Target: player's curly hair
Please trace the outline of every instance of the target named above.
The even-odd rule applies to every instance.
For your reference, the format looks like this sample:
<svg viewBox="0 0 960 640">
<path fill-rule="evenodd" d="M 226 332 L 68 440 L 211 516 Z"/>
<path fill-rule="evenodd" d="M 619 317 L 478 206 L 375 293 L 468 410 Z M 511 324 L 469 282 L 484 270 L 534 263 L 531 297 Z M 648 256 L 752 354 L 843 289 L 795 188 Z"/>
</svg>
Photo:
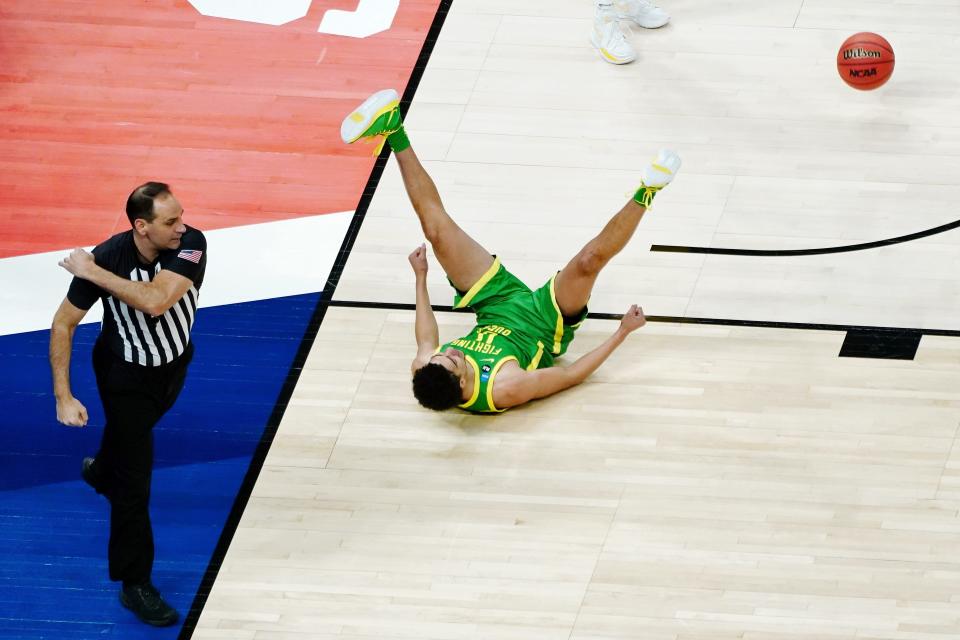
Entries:
<svg viewBox="0 0 960 640">
<path fill-rule="evenodd" d="M 414 395 L 422 406 L 437 411 L 442 411 L 461 404 L 461 392 L 459 379 L 456 375 L 437 363 L 429 363 L 414 372 L 412 383 Z"/>
</svg>

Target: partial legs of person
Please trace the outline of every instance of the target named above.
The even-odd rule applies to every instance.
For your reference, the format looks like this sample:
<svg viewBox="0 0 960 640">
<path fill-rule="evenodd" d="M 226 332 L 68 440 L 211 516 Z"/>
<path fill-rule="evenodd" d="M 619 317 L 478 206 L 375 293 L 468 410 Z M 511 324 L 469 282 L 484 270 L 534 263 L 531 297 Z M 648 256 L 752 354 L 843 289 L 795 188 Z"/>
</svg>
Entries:
<svg viewBox="0 0 960 640">
<path fill-rule="evenodd" d="M 395 154 L 408 196 L 416 212 L 425 236 L 430 243 L 438 260 L 448 277 L 457 289 L 467 292 L 490 268 L 494 259 L 490 253 L 456 224 L 446 211 L 434 183 L 420 162 L 411 146 Z"/>
<path fill-rule="evenodd" d="M 620 26 L 617 11 L 612 0 L 597 0 L 591 37 L 591 43 L 598 52 L 602 59 L 609 63 L 618 65 L 627 64 L 635 60 L 637 56 L 635 49 L 627 40 L 625 35 Z"/>
<path fill-rule="evenodd" d="M 120 601 L 144 622 L 156 626 L 167 626 L 176 622 L 179 614 L 161 598 L 151 581 L 154 558 L 154 542 L 149 510 L 153 462 L 153 427 L 172 406 L 183 387 L 192 349 L 173 365 L 162 370 L 125 364 L 111 354 L 103 341 L 98 341 L 94 349 L 94 368 L 106 419 L 100 448 L 95 458 L 84 469 L 86 479 L 109 500 L 111 507 L 108 565 L 110 579 L 122 583 Z"/>
<path fill-rule="evenodd" d="M 623 19 L 629 19 L 642 28 L 655 29 L 662 27 L 670 21 L 670 15 L 651 0 L 616 0 L 614 4 L 617 17 Z"/>
<path fill-rule="evenodd" d="M 385 137 L 395 154 L 408 196 L 415 210 L 426 238 L 430 243 L 441 266 L 454 286 L 461 291 L 467 291 L 489 270 L 494 260 L 490 253 L 458 226 L 446 211 L 435 184 L 418 159 L 404 131 L 399 110 L 399 98 L 395 90 L 384 90 L 373 95 L 344 120 L 341 132 L 344 142 L 352 143 L 362 138 Z"/>
<path fill-rule="evenodd" d="M 626 245 L 633 235 L 657 192 L 672 180 L 680 166 L 680 159 L 674 152 L 665 150 L 659 153 L 657 157 L 643 172 L 643 182 L 632 200 L 610 219 L 601 232 L 587 243 L 557 275 L 554 285 L 555 295 L 562 314 L 568 317 L 576 316 L 586 307 L 599 273 Z"/>
<path fill-rule="evenodd" d="M 399 98 L 394 90 L 385 90 L 374 94 L 343 121 L 341 133 L 344 142 L 351 143 L 364 138 L 384 136 L 396 155 L 407 192 L 421 223 L 422 228 L 445 272 L 458 289 L 465 292 L 488 271 L 493 259 L 489 252 L 461 229 L 447 213 L 434 183 L 417 158 L 404 131 L 399 111 Z M 594 238 L 561 270 L 555 281 L 555 291 L 561 311 L 565 316 L 575 316 L 586 306 L 598 274 L 609 261 L 622 250 L 632 236 L 656 193 L 672 180 L 680 165 L 680 158 L 671 151 L 662 151 L 643 173 L 643 182 L 632 200 L 610 220 L 598 236 Z"/>
<path fill-rule="evenodd" d="M 95 475 L 100 479 L 101 490 L 111 503 L 111 521 L 108 554 L 110 579 L 128 584 L 147 583 L 151 577 L 154 555 L 154 545 L 149 513 L 149 504 L 153 459 L 153 442 L 152 429 L 163 413 L 154 398 L 154 391 L 137 376 L 139 370 L 117 360 L 102 341 L 98 341 L 94 351 L 94 367 L 106 419 L 100 447 L 94 460 Z"/>
<path fill-rule="evenodd" d="M 660 28 L 669 22 L 669 15 L 650 0 L 596 0 L 593 31 L 591 37 L 591 42 L 603 59 L 612 64 L 628 64 L 637 58 L 636 51 L 626 38 L 619 21 L 623 19 L 629 20 L 641 27 L 649 29 Z"/>
</svg>

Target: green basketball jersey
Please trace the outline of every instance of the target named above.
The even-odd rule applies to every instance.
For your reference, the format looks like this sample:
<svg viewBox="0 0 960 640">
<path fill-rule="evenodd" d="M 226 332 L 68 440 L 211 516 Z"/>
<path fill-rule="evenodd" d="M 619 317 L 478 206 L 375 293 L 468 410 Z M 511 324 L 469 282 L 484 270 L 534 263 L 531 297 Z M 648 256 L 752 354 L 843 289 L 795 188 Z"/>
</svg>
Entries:
<svg viewBox="0 0 960 640">
<path fill-rule="evenodd" d="M 452 341 L 440 347 L 440 352 L 449 347 L 463 351 L 466 360 L 473 369 L 475 382 L 472 397 L 460 406 L 464 409 L 477 412 L 500 412 L 504 410 L 496 408 L 493 401 L 493 381 L 500 368 L 513 359 L 522 369 L 533 370 L 543 366 L 552 366 L 553 358 L 545 353 L 543 343 L 538 340 L 533 340 L 522 334 L 515 334 L 514 330 L 498 325 L 476 326 L 471 334 Z M 550 364 L 543 365 L 545 355 Z"/>
<path fill-rule="evenodd" d="M 471 398 L 459 407 L 474 412 L 502 412 L 493 403 L 493 388 L 495 375 L 507 361 L 515 360 L 522 369 L 529 371 L 554 366 L 554 358 L 563 354 L 572 340 L 575 332 L 587 314 L 586 308 L 567 324 L 561 313 L 554 290 L 555 276 L 535 292 L 501 265 L 499 258 L 493 257 L 488 271 L 466 292 L 457 290 L 454 299 L 455 308 L 469 307 L 476 312 L 478 325 L 468 335 L 443 345 L 439 350 L 452 347 L 463 352 L 475 375 L 475 384 Z"/>
</svg>

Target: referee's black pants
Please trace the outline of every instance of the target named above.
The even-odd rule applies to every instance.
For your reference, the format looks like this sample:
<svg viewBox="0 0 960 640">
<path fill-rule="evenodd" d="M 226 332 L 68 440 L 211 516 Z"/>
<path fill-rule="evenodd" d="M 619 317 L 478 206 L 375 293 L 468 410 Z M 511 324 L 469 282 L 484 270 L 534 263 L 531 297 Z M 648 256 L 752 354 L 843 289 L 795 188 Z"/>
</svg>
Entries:
<svg viewBox="0 0 960 640">
<path fill-rule="evenodd" d="M 113 354 L 103 339 L 97 341 L 93 351 L 93 363 L 99 392 L 106 416 L 106 422 L 99 451 L 96 455 L 93 471 L 98 491 L 104 494 L 111 503 L 110 537 L 108 551 L 110 579 L 130 584 L 142 583 L 150 580 L 154 558 L 154 544 L 149 512 L 149 503 L 153 462 L 153 427 L 174 403 L 182 389 L 193 352 L 192 341 L 184 354 L 169 364 L 156 367 L 141 366 L 125 362 Z"/>
</svg>

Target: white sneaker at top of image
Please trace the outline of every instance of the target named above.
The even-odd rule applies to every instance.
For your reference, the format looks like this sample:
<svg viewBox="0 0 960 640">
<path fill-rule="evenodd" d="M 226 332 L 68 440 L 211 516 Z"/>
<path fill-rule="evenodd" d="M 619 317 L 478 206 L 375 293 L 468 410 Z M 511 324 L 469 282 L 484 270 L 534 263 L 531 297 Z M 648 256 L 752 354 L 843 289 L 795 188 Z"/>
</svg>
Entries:
<svg viewBox="0 0 960 640">
<path fill-rule="evenodd" d="M 619 25 L 616 15 L 612 12 L 597 11 L 594 23 L 591 42 L 605 61 L 614 64 L 627 64 L 636 59 L 636 52 L 627 40 Z"/>
<path fill-rule="evenodd" d="M 650 0 L 615 0 L 614 5 L 618 17 L 631 20 L 641 27 L 649 29 L 659 28 L 667 24 L 670 18 L 668 14 L 661 8 L 656 5 Z"/>
</svg>

